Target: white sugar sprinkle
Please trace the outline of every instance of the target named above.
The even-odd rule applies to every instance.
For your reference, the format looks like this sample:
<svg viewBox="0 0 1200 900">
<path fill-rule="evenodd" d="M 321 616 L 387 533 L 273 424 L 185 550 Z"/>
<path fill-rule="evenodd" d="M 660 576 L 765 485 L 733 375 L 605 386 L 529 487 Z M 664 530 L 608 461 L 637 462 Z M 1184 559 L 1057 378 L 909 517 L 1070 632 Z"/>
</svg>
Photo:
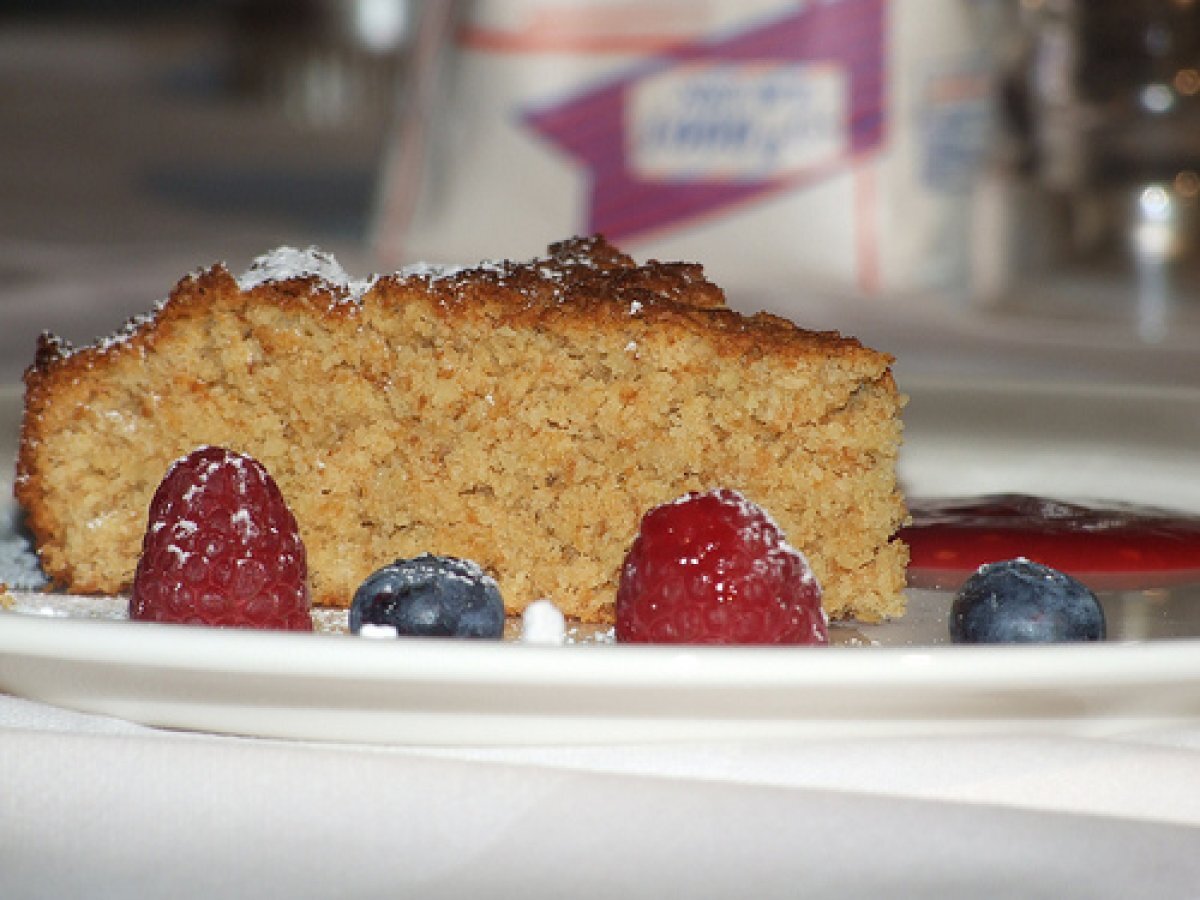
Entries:
<svg viewBox="0 0 1200 900">
<path fill-rule="evenodd" d="M 565 640 L 566 626 L 564 614 L 549 599 L 541 599 L 533 602 L 523 612 L 522 621 L 521 641 L 525 643 L 552 645 L 562 644 Z"/>
<path fill-rule="evenodd" d="M 367 623 L 363 623 L 360 628 L 359 633 L 360 637 L 375 639 L 390 639 L 398 637 L 398 631 L 396 627 L 392 625 Z"/>
<path fill-rule="evenodd" d="M 243 538 L 253 538 L 259 533 L 258 529 L 249 510 L 243 507 L 236 509 L 231 518 L 231 523 L 236 527 Z"/>
</svg>

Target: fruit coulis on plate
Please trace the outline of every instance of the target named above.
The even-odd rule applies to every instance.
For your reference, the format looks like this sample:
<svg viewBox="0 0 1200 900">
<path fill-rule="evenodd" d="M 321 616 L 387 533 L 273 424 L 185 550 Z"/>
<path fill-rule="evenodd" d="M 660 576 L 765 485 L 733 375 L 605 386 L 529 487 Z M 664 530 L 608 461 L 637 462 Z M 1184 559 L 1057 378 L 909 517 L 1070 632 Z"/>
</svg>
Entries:
<svg viewBox="0 0 1200 900">
<path fill-rule="evenodd" d="M 910 548 L 909 585 L 918 588 L 954 589 L 983 564 L 1022 556 L 1074 575 L 1096 589 L 1133 589 L 1200 580 L 1200 516 L 1117 503 L 1078 503 L 1021 494 L 998 494 L 967 498 L 909 499 L 912 522 L 899 533 Z"/>
</svg>

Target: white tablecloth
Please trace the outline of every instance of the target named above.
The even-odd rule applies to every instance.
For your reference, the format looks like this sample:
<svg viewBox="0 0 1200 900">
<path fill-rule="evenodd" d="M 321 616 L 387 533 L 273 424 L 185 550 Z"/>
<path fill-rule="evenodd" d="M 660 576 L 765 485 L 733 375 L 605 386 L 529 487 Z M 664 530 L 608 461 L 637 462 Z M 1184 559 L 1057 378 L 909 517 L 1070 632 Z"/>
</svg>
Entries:
<svg viewBox="0 0 1200 900">
<path fill-rule="evenodd" d="M 314 897 L 424 896 L 853 897 L 1196 897 L 1200 876 L 1200 728 L 1096 740 L 1024 735 L 779 743 L 450 750 L 320 745 L 165 732 L 0 696 L 0 897 L 247 896 Z"/>
</svg>

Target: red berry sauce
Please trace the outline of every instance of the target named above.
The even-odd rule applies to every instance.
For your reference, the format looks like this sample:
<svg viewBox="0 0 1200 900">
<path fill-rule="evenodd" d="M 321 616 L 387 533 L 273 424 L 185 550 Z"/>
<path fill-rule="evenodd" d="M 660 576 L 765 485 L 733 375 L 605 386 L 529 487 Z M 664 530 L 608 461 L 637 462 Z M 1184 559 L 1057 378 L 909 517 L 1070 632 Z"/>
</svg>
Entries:
<svg viewBox="0 0 1200 900">
<path fill-rule="evenodd" d="M 972 498 L 909 500 L 912 523 L 898 534 L 910 547 L 909 585 L 916 588 L 955 589 L 982 564 L 1022 556 L 1074 575 L 1094 589 L 1117 590 L 1147 588 L 1200 580 L 1200 516 L 1116 503 L 1082 504 L 1020 494 L 998 494 Z"/>
</svg>

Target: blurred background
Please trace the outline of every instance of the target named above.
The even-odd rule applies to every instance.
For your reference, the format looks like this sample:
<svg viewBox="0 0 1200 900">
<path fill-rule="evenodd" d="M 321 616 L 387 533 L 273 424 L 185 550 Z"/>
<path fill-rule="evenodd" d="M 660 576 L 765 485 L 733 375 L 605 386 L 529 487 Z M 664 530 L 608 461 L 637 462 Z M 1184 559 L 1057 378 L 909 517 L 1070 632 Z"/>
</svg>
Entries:
<svg viewBox="0 0 1200 900">
<path fill-rule="evenodd" d="M 321 246 L 357 275 L 411 263 L 536 256 L 550 240 L 599 229 L 636 256 L 702 260 L 736 307 L 779 311 L 808 326 L 847 330 L 898 355 L 900 372 L 1200 384 L 1194 349 L 1200 315 L 1200 7 L 1195 0 L 650 0 L 532 0 L 451 2 L 408 0 L 74 2 L 0 3 L 0 383 L 16 383 L 43 328 L 81 342 L 106 334 L 163 298 L 179 276 L 220 260 L 236 273 L 276 245 Z"/>
<path fill-rule="evenodd" d="M 32 359 L 33 340 L 45 328 L 81 342 L 115 331 L 125 318 L 149 310 L 186 273 L 222 260 L 239 273 L 257 256 L 281 244 L 320 246 L 336 254 L 348 270 L 370 271 L 369 225 L 385 138 L 394 121 L 410 32 L 409 5 L 402 2 L 323 4 L 240 0 L 129 2 L 0 3 L 0 315 L 5 327 L 1 379 L 13 383 Z"/>
</svg>

